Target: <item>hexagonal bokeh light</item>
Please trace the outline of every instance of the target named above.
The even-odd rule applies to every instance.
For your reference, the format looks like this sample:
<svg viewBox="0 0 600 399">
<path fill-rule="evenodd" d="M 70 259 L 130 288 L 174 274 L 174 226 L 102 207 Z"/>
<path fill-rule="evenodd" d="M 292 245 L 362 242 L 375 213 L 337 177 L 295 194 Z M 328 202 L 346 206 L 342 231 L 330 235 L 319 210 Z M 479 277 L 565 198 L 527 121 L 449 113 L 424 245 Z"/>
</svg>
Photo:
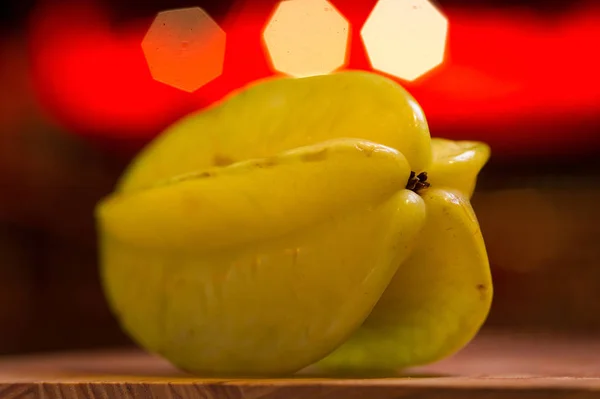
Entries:
<svg viewBox="0 0 600 399">
<path fill-rule="evenodd" d="M 152 76 L 155 80 L 188 92 L 193 92 L 221 75 L 223 67 L 226 41 L 226 34 L 219 26 L 205 11 L 198 7 L 162 11 L 157 15 L 142 42 L 142 47 Z"/>
<path fill-rule="evenodd" d="M 448 22 L 445 16 L 432 4 L 427 0 L 379 0 L 361 30 L 361 36 L 366 48 L 371 65 L 375 69 L 408 81 L 414 80 L 442 63 L 444 59 L 447 36 Z"/>
<path fill-rule="evenodd" d="M 284 0 L 278 4 L 263 33 L 263 38 L 274 69 L 280 72 L 296 77 L 302 77 L 326 74 L 330 73 L 343 66 L 347 63 L 349 28 L 349 23 L 344 17 L 332 4 L 325 0 Z"/>
</svg>

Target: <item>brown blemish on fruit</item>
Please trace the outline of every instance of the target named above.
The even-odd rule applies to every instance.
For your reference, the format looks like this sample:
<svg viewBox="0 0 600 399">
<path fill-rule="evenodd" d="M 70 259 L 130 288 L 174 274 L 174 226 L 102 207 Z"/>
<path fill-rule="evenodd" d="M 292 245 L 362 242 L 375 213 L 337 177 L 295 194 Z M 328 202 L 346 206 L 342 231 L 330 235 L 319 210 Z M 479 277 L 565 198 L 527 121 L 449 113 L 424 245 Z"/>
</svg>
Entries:
<svg viewBox="0 0 600 399">
<path fill-rule="evenodd" d="M 480 294 L 480 298 L 482 301 L 486 299 L 487 293 L 487 288 L 485 284 L 478 284 L 476 287 Z"/>
<path fill-rule="evenodd" d="M 194 172 L 182 175 L 177 176 L 166 180 L 163 180 L 154 186 L 159 187 L 165 184 L 169 184 L 180 183 L 198 179 L 214 177 L 215 173 L 213 172 L 205 171 L 203 172 Z"/>
<path fill-rule="evenodd" d="M 278 162 L 276 158 L 268 158 L 261 160 L 257 161 L 254 165 L 259 168 L 270 168 L 275 166 L 279 163 Z"/>
<path fill-rule="evenodd" d="M 225 155 L 220 154 L 216 154 L 213 159 L 213 162 L 214 166 L 221 167 L 229 166 L 235 162 L 233 159 Z"/>
<path fill-rule="evenodd" d="M 302 160 L 306 162 L 316 162 L 325 160 L 327 158 L 328 152 L 327 148 L 320 149 L 322 150 L 307 153 L 302 156 Z"/>
</svg>

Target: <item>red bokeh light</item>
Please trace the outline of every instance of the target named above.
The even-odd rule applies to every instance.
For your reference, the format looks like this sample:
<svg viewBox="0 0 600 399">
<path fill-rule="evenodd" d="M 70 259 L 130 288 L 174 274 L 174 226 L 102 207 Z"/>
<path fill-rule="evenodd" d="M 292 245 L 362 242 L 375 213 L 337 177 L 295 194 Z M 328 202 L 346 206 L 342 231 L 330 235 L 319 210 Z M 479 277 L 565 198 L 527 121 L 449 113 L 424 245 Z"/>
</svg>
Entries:
<svg viewBox="0 0 600 399">
<path fill-rule="evenodd" d="M 434 135 L 442 134 L 452 138 L 480 139 L 489 142 L 497 152 L 556 151 L 589 148 L 600 141 L 588 131 L 576 131 L 578 124 L 595 120 L 600 110 L 600 80 L 596 77 L 600 62 L 594 51 L 600 38 L 600 8 L 592 5 L 563 15 L 542 16 L 520 10 L 444 9 L 449 21 L 449 37 L 446 63 L 413 82 L 404 83 L 425 109 Z M 52 116 L 75 132 L 120 140 L 138 138 L 147 141 L 175 119 L 192 110 L 206 106 L 247 83 L 273 75 L 261 41 L 261 34 L 277 0 L 239 2 L 221 24 L 228 36 L 223 74 L 193 94 L 186 93 L 152 80 L 140 44 L 152 20 L 137 21 L 118 28 L 111 26 L 105 10 L 88 3 L 52 3 L 38 9 L 32 19 L 30 35 L 33 78 L 40 101 Z M 370 70 L 363 43 L 357 36 L 376 0 L 331 0 L 352 25 L 349 68 Z"/>
<path fill-rule="evenodd" d="M 88 3 L 65 4 L 49 3 L 44 7 L 40 7 L 33 16 L 30 33 L 30 41 L 33 81 L 40 101 L 52 116 L 75 131 L 83 133 L 94 133 L 119 136 L 126 132 L 128 136 L 144 136 L 161 125 L 166 124 L 186 107 L 188 102 L 186 94 L 153 80 L 148 69 L 140 44 L 147 27 L 142 22 L 119 30 L 112 30 L 102 9 Z"/>
</svg>

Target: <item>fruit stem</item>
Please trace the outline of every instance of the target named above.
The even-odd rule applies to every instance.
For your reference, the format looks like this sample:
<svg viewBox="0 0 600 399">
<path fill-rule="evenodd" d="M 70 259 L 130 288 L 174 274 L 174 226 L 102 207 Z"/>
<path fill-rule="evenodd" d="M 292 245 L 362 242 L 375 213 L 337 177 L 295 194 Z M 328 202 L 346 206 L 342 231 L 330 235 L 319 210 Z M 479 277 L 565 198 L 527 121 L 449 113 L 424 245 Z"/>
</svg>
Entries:
<svg viewBox="0 0 600 399">
<path fill-rule="evenodd" d="M 422 172 L 417 175 L 414 171 L 411 171 L 406 187 L 406 189 L 413 191 L 416 193 L 423 189 L 430 187 L 430 183 L 426 181 L 428 177 L 426 172 Z"/>
</svg>

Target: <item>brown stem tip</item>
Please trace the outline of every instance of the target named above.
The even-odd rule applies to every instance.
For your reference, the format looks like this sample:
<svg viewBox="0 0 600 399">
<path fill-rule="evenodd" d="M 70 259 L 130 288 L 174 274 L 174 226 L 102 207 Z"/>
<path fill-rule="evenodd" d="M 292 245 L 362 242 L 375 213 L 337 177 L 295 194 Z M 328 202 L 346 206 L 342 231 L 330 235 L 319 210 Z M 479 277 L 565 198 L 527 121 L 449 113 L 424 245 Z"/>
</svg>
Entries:
<svg viewBox="0 0 600 399">
<path fill-rule="evenodd" d="M 411 171 L 406 187 L 406 189 L 413 191 L 417 193 L 421 190 L 429 187 L 431 183 L 427 182 L 427 172 L 422 172 L 417 175 L 414 171 Z"/>
</svg>

